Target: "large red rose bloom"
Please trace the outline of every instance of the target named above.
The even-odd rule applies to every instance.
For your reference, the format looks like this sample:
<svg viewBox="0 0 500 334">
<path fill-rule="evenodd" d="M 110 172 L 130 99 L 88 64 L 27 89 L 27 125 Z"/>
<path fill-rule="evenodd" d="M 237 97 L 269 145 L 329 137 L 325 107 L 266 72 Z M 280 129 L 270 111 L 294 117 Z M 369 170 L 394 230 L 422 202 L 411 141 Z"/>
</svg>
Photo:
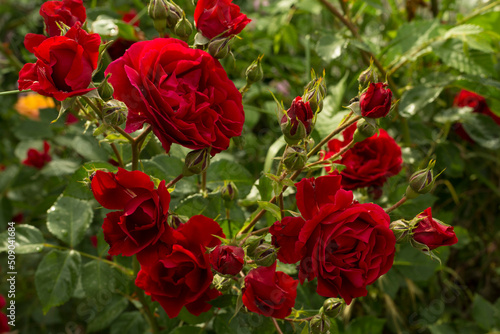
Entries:
<svg viewBox="0 0 500 334">
<path fill-rule="evenodd" d="M 195 9 L 194 18 L 197 29 L 207 38 L 211 39 L 217 36 L 228 37 L 240 33 L 251 20 L 244 14 L 240 12 L 240 8 L 230 0 L 199 0 Z"/>
<path fill-rule="evenodd" d="M 86 19 L 86 11 L 82 0 L 64 0 L 62 1 L 47 1 L 43 3 L 40 9 L 40 14 L 44 19 L 47 34 L 52 37 L 54 36 L 58 36 L 62 33 L 57 23 L 62 23 L 71 28 L 77 23 L 83 24 Z"/>
</svg>

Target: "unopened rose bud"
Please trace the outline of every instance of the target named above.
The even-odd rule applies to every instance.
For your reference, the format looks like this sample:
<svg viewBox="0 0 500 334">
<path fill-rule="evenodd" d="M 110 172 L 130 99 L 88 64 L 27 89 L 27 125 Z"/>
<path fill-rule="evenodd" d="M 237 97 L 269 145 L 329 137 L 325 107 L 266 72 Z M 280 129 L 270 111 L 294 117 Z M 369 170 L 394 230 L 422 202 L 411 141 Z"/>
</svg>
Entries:
<svg viewBox="0 0 500 334">
<path fill-rule="evenodd" d="M 312 75 L 312 80 L 308 84 L 305 89 L 304 95 L 303 96 L 303 100 L 309 102 L 312 110 L 316 112 L 320 112 L 323 108 L 323 101 L 325 97 L 327 92 L 324 77 L 317 78 L 313 70 Z"/>
<path fill-rule="evenodd" d="M 263 56 L 264 55 L 262 55 L 252 62 L 252 64 L 247 68 L 246 73 L 246 80 L 248 84 L 252 84 L 261 81 L 263 77 L 263 71 L 261 63 Z"/>
<path fill-rule="evenodd" d="M 378 129 L 376 125 L 370 123 L 363 119 L 361 119 L 357 124 L 357 128 L 353 135 L 353 140 L 355 143 L 360 142 L 366 139 L 367 138 L 371 137 L 376 133 Z"/>
<path fill-rule="evenodd" d="M 457 243 L 458 241 L 453 226 L 448 225 L 437 219 L 433 218 L 431 209 L 430 207 L 413 219 L 410 225 L 413 227 L 411 243 L 413 247 L 422 250 L 432 250 L 441 246 L 449 246 Z"/>
<path fill-rule="evenodd" d="M 200 174 L 209 167 L 210 163 L 210 148 L 204 148 L 206 149 L 195 150 L 188 153 L 185 159 L 185 163 L 184 165 L 182 174 L 185 176 L 190 176 L 196 174 Z"/>
<path fill-rule="evenodd" d="M 326 317 L 319 315 L 317 315 L 313 317 L 313 318 L 310 322 L 310 333 L 317 334 L 325 334 L 330 333 L 330 328 L 331 324 L 330 320 Z"/>
<path fill-rule="evenodd" d="M 177 215 L 173 214 L 169 214 L 169 215 L 167 218 L 167 223 L 171 228 L 176 229 L 186 222 Z"/>
<path fill-rule="evenodd" d="M 375 70 L 371 65 L 370 67 L 361 73 L 358 78 L 358 81 L 361 87 L 365 87 L 371 83 L 378 82 L 378 78 L 377 74 Z"/>
<path fill-rule="evenodd" d="M 360 99 L 360 104 L 361 114 L 363 117 L 374 118 L 378 118 L 385 117 L 389 112 L 391 108 L 392 98 L 392 92 L 389 88 L 385 88 L 389 85 L 379 82 L 377 83 L 371 83 L 368 88 L 365 92 L 361 94 Z"/>
<path fill-rule="evenodd" d="M 268 267 L 272 265 L 276 262 L 277 256 L 277 250 L 272 245 L 268 244 L 262 244 L 256 248 L 253 253 L 253 257 L 256 264 L 260 266 L 263 266 Z"/>
<path fill-rule="evenodd" d="M 418 171 L 413 174 L 412 175 L 409 180 L 409 185 L 406 191 L 406 197 L 410 199 L 418 196 L 421 194 L 425 194 L 431 191 L 435 183 L 435 180 L 439 174 L 434 178 L 433 172 L 433 168 L 435 164 L 435 160 L 431 160 L 426 168 Z"/>
<path fill-rule="evenodd" d="M 159 32 L 162 37 L 165 32 L 167 25 L 167 12 L 166 5 L 163 0 L 151 0 L 148 7 L 148 14 L 153 20 L 154 25 L 155 29 Z"/>
<path fill-rule="evenodd" d="M 180 7 L 175 3 L 173 1 L 169 1 L 167 0 L 165 3 L 166 10 L 167 14 L 166 20 L 166 24 L 169 29 L 174 29 L 179 21 L 181 20 L 181 18 L 185 16 L 185 14 L 181 7 Z"/>
<path fill-rule="evenodd" d="M 226 184 L 220 189 L 221 195 L 224 201 L 232 202 L 238 198 L 238 190 L 234 182 L 231 181 Z"/>
<path fill-rule="evenodd" d="M 251 236 L 245 241 L 246 251 L 247 249 L 247 254 L 253 255 L 257 247 L 263 243 L 264 236 Z"/>
<path fill-rule="evenodd" d="M 192 25 L 189 20 L 188 21 L 184 15 L 176 24 L 174 29 L 174 33 L 182 39 L 182 40 L 187 41 L 191 35 L 193 31 L 193 29 Z"/>
<path fill-rule="evenodd" d="M 122 124 L 126 121 L 127 115 L 127 109 L 125 105 L 121 102 L 116 100 L 110 100 L 112 101 L 105 102 L 103 106 L 103 111 L 105 123 L 112 126 L 114 125 L 118 126 Z"/>
<path fill-rule="evenodd" d="M 322 308 L 323 309 L 323 313 L 327 316 L 333 318 L 337 316 L 342 312 L 346 305 L 344 300 L 339 298 L 330 298 L 326 300 L 325 301 Z"/>
<path fill-rule="evenodd" d="M 297 144 L 301 140 L 309 136 L 313 129 L 314 115 L 308 101 L 304 102 L 300 96 L 299 96 L 294 99 L 290 108 L 286 112 L 282 113 L 282 116 L 280 120 L 281 129 L 288 144 L 293 145 Z"/>
<path fill-rule="evenodd" d="M 295 171 L 300 169 L 304 167 L 307 161 L 307 153 L 305 149 L 299 146 L 289 146 L 285 151 L 283 161 L 283 163 L 289 171 Z"/>
<path fill-rule="evenodd" d="M 108 74 L 103 81 L 99 84 L 98 89 L 99 96 L 103 99 L 101 100 L 107 101 L 111 99 L 113 95 L 114 91 L 113 87 L 108 83 L 108 80 L 111 75 L 112 74 Z"/>
<path fill-rule="evenodd" d="M 218 274 L 215 274 L 212 282 L 215 288 L 216 289 L 220 292 L 225 293 L 223 292 L 228 292 L 231 288 L 233 284 L 233 280 L 230 278 L 224 277 Z"/>
<path fill-rule="evenodd" d="M 223 275 L 228 275 L 233 276 L 238 274 L 242 269 L 245 263 L 244 258 L 245 254 L 243 249 L 235 246 L 219 245 L 210 253 L 209 258 L 211 264 L 214 270 L 218 272 Z"/>
<path fill-rule="evenodd" d="M 210 41 L 208 47 L 208 53 L 217 59 L 222 59 L 226 57 L 229 53 L 230 51 L 230 38 L 219 38 Z"/>
<path fill-rule="evenodd" d="M 410 226 L 407 221 L 403 220 L 392 221 L 389 227 L 393 232 L 396 238 L 396 242 L 401 243 L 407 241 L 409 234 L 410 233 L 412 228 Z"/>
</svg>

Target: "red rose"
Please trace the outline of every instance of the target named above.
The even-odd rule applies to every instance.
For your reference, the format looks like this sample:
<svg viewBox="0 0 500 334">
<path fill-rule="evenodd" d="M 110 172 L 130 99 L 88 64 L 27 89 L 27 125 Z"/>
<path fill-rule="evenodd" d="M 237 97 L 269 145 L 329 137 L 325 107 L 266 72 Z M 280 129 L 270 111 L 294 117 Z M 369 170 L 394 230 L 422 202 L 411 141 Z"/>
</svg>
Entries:
<svg viewBox="0 0 500 334">
<path fill-rule="evenodd" d="M 458 240 L 454 232 L 453 226 L 447 225 L 437 219 L 433 219 L 430 206 L 422 213 L 417 218 L 425 218 L 418 222 L 415 229 L 412 231 L 413 239 L 418 242 L 427 245 L 431 251 L 432 250 L 441 246 L 449 246 L 457 243 Z"/>
<path fill-rule="evenodd" d="M 27 154 L 27 158 L 23 161 L 22 162 L 24 165 L 34 167 L 38 169 L 42 169 L 45 165 L 47 163 L 51 161 L 52 159 L 48 152 L 49 152 L 50 148 L 50 146 L 48 142 L 44 141 L 44 147 L 43 151 L 39 151 L 35 149 L 32 148 L 28 150 Z"/>
<path fill-rule="evenodd" d="M 0 313 L 0 333 L 6 333 L 10 331 L 9 324 L 8 326 L 8 321 L 9 321 L 7 317 L 4 313 Z M 0 297 L 0 309 L 4 308 L 6 304 L 6 302 L 3 296 L 1 294 Z"/>
<path fill-rule="evenodd" d="M 169 228 L 167 223 L 170 195 L 164 181 L 159 184 L 158 189 L 154 189 L 154 185 L 149 176 L 139 171 L 129 172 L 120 168 L 116 174 L 97 171 L 91 182 L 92 190 L 97 201 L 104 207 L 108 209 L 119 209 L 123 211 L 114 211 L 107 214 L 103 224 L 104 238 L 110 246 L 108 253 L 112 255 L 119 255 L 130 256 L 157 242 L 165 231 Z"/>
<path fill-rule="evenodd" d="M 84 94 L 96 88 L 88 88 L 91 82 L 93 72 L 96 68 L 99 56 L 99 48 L 101 41 L 99 34 L 89 34 L 77 26 L 69 30 L 65 36 L 60 36 L 47 38 L 41 35 L 31 34 L 26 35 L 24 43 L 28 51 L 34 53 L 38 62 L 25 64 L 19 74 L 19 91 L 30 89 L 42 95 L 53 97 L 60 101 L 70 97 Z"/>
<path fill-rule="evenodd" d="M 52 37 L 61 35 L 61 31 L 57 24 L 58 22 L 62 23 L 71 28 L 77 23 L 83 24 L 86 19 L 86 11 L 82 0 L 64 0 L 62 1 L 48 1 L 42 4 L 40 10 L 40 14 L 44 19 L 47 34 Z"/>
<path fill-rule="evenodd" d="M 334 162 L 347 166 L 341 171 L 342 179 L 342 187 L 349 190 L 352 190 L 364 187 L 379 187 L 383 185 L 389 177 L 396 175 L 400 172 L 402 163 L 401 148 L 385 130 L 380 129 L 378 133 L 356 144 L 342 156 L 340 160 Z M 354 133 L 357 125 L 353 124 L 343 132 L 344 140 L 333 139 L 328 144 L 328 150 L 323 159 L 327 159 L 333 155 L 351 142 Z M 331 169 L 326 167 L 328 173 Z"/>
<path fill-rule="evenodd" d="M 272 236 L 272 243 L 276 248 L 280 248 L 277 254 L 278 259 L 282 262 L 292 264 L 300 261 L 303 257 L 302 252 L 296 250 L 301 249 L 297 244 L 300 231 L 305 223 L 304 219 L 300 217 L 284 217 L 281 221 L 277 221 L 270 227 L 269 231 Z"/>
<path fill-rule="evenodd" d="M 276 272 L 276 262 L 272 266 L 266 267 L 259 267 L 250 271 L 245 278 L 245 286 L 242 290 L 243 292 L 242 301 L 249 311 L 264 315 L 265 316 L 282 319 L 291 314 L 292 308 L 294 305 L 297 292 L 296 289 L 299 282 L 283 272 Z"/>
<path fill-rule="evenodd" d="M 388 88 L 384 88 L 388 86 L 388 85 L 380 82 L 378 83 L 370 83 L 368 88 L 360 97 L 360 101 L 361 115 L 364 117 L 374 118 L 378 118 L 385 117 L 389 113 L 391 106 L 392 95 L 392 91 Z"/>
<path fill-rule="evenodd" d="M 293 142 L 298 141 L 306 137 L 311 133 L 312 129 L 314 115 L 310 106 L 309 101 L 304 102 L 300 96 L 297 96 L 293 101 L 290 108 L 286 112 L 282 117 L 280 122 L 282 131 L 284 134 L 286 139 L 289 139 Z"/>
<path fill-rule="evenodd" d="M 129 109 L 125 131 L 132 132 L 141 128 L 144 122 L 151 124 L 154 132 L 161 142 L 164 148 L 168 153 L 173 142 L 192 149 L 201 149 L 210 147 L 213 155 L 229 147 L 230 138 L 241 134 L 244 118 L 241 95 L 218 61 L 202 50 L 192 49 L 184 42 L 171 38 L 159 38 L 151 41 L 137 42 L 128 49 L 124 56 L 111 63 L 105 73 L 113 74 L 109 80 L 114 88 L 114 97 L 124 102 Z"/>
<path fill-rule="evenodd" d="M 194 16 L 195 23 L 198 31 L 200 31 L 206 38 L 211 39 L 217 36 L 224 37 L 228 37 L 239 34 L 251 20 L 244 14 L 240 12 L 240 7 L 232 3 L 232 0 L 199 0 L 196 6 Z"/>
<path fill-rule="evenodd" d="M 481 96 L 473 92 L 465 90 L 461 90 L 457 95 L 454 100 L 454 105 L 458 107 L 469 107 L 473 108 L 472 112 L 482 114 L 491 117 L 496 124 L 500 125 L 500 117 L 491 111 L 487 104 L 486 100 Z M 456 133 L 465 140 L 474 143 L 474 141 L 467 133 L 463 127 L 461 123 L 455 123 L 453 127 Z"/>
<path fill-rule="evenodd" d="M 318 278 L 317 294 L 327 297 L 336 297 L 340 295 L 349 304 L 353 298 L 367 295 L 366 286 L 371 284 L 379 277 L 387 272 L 392 266 L 395 250 L 396 241 L 393 233 L 389 228 L 389 217 L 381 207 L 372 203 L 362 204 L 354 202 L 352 192 L 341 188 L 341 176 L 329 175 L 317 178 L 303 179 L 296 184 L 297 188 L 296 198 L 298 207 L 305 221 L 302 223 L 297 219 L 297 229 L 302 224 L 299 232 L 294 231 L 287 241 L 290 245 L 294 242 L 295 251 L 291 246 L 287 251 L 293 252 L 295 256 L 301 258 L 299 276 L 301 282 Z M 276 221 L 272 229 L 279 223 Z"/>
<path fill-rule="evenodd" d="M 242 269 L 245 263 L 244 258 L 245 254 L 242 248 L 233 246 L 218 246 L 209 254 L 210 262 L 213 268 L 218 272 L 224 275 L 235 275 L 239 273 Z"/>
<path fill-rule="evenodd" d="M 221 295 L 218 291 L 210 287 L 213 277 L 209 257 L 205 249 L 217 246 L 221 241 L 213 235 L 224 237 L 222 230 L 216 222 L 209 218 L 199 215 L 193 217 L 187 222 L 175 230 L 171 229 L 162 235 L 162 241 L 155 246 L 147 249 L 138 256 L 141 266 L 141 271 L 137 274 L 136 285 L 142 289 L 162 306 L 170 318 L 176 317 L 184 305 L 191 314 L 198 315 L 210 309 L 211 305 L 206 302 Z"/>
</svg>

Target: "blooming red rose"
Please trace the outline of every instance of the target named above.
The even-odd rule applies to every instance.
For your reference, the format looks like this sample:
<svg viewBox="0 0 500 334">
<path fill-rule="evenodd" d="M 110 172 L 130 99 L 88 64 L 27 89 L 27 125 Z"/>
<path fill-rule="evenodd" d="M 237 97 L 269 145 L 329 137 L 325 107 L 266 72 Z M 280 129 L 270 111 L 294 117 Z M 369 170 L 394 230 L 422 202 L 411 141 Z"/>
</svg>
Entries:
<svg viewBox="0 0 500 334">
<path fill-rule="evenodd" d="M 425 218 L 419 221 L 416 226 L 412 231 L 413 239 L 418 242 L 427 245 L 431 251 L 432 250 L 438 247 L 456 244 L 458 240 L 454 232 L 453 226 L 449 226 L 438 220 L 433 218 L 430 206 L 416 218 Z"/>
<path fill-rule="evenodd" d="M 124 102 L 129 109 L 125 131 L 132 132 L 141 128 L 144 122 L 151 124 L 154 132 L 161 142 L 164 148 L 168 153 L 173 142 L 192 149 L 200 149 L 211 147 L 212 156 L 229 146 L 230 138 L 241 134 L 244 118 L 241 95 L 227 75 L 220 63 L 204 51 L 189 48 L 187 44 L 179 40 L 171 38 L 158 38 L 151 41 L 137 42 L 128 49 L 124 56 L 111 63 L 105 73 L 113 74 L 109 80 L 114 88 L 114 97 Z"/>
<path fill-rule="evenodd" d="M 224 37 L 228 37 L 240 33 L 251 20 L 244 14 L 240 12 L 240 8 L 230 0 L 199 0 L 196 6 L 194 16 L 195 23 L 198 31 L 200 31 L 206 38 L 211 39 L 217 36 Z"/>
<path fill-rule="evenodd" d="M 61 31 L 57 24 L 58 22 L 62 23 L 71 28 L 77 23 L 83 24 L 86 19 L 86 11 L 82 0 L 64 0 L 62 1 L 47 1 L 43 3 L 40 9 L 40 14 L 44 19 L 47 34 L 52 37 L 61 35 Z"/>
<path fill-rule="evenodd" d="M 352 190 L 364 187 L 379 187 L 383 185 L 389 177 L 396 175 L 400 172 L 402 163 L 401 148 L 385 130 L 380 129 L 379 133 L 362 141 L 357 143 L 343 155 L 341 159 L 334 161 L 346 166 L 341 172 L 342 178 L 342 187 L 349 190 Z M 335 154 L 351 142 L 357 125 L 353 124 L 343 132 L 344 140 L 333 139 L 328 144 L 328 150 L 322 159 L 327 159 Z M 330 168 L 326 167 L 329 173 Z"/>
<path fill-rule="evenodd" d="M 47 38 L 42 35 L 30 34 L 26 35 L 24 43 L 28 51 L 34 53 L 37 58 L 36 63 L 29 63 L 24 65 L 19 74 L 19 90 L 25 90 L 30 89 L 42 95 L 53 97 L 60 101 L 70 97 L 84 94 L 96 88 L 88 88 L 91 82 L 93 72 L 97 67 L 101 40 L 99 34 L 89 34 L 77 25 L 67 32 L 65 36 L 59 36 Z"/>
<path fill-rule="evenodd" d="M 392 92 L 389 88 L 385 88 L 389 85 L 379 82 L 377 83 L 370 83 L 368 88 L 360 97 L 360 102 L 361 114 L 363 117 L 374 118 L 378 118 L 385 117 L 389 113 L 391 106 L 392 96 Z"/>
<path fill-rule="evenodd" d="M 209 218 L 199 215 L 191 218 L 177 229 L 171 229 L 162 235 L 161 241 L 154 246 L 147 249 L 138 256 L 141 266 L 141 271 L 137 274 L 136 285 L 142 289 L 162 306 L 170 318 L 176 317 L 184 305 L 191 314 L 198 315 L 210 309 L 211 305 L 206 302 L 221 295 L 218 291 L 210 287 L 213 277 L 209 257 L 206 249 L 220 245 L 220 240 L 213 235 L 224 237 L 222 230 L 216 222 Z"/>
<path fill-rule="evenodd" d="M 284 263 L 294 264 L 299 261 L 304 257 L 302 251 L 296 251 L 299 250 L 303 250 L 297 244 L 300 231 L 305 223 L 304 219 L 300 217 L 284 217 L 281 221 L 277 221 L 270 227 L 269 231 L 272 236 L 272 244 L 279 249 L 277 255 L 279 260 Z"/>
<path fill-rule="evenodd" d="M 242 248 L 233 246 L 218 246 L 209 254 L 210 262 L 213 268 L 218 272 L 224 275 L 235 275 L 239 273 L 242 269 L 244 264 L 244 258 L 245 254 Z"/>
<path fill-rule="evenodd" d="M 381 207 L 372 203 L 361 204 L 354 202 L 352 192 L 341 188 L 342 180 L 341 176 L 328 175 L 323 177 L 304 179 L 296 183 L 297 189 L 296 198 L 298 207 L 304 219 L 303 223 L 296 219 L 295 229 L 301 228 L 299 232 L 295 230 L 290 233 L 291 236 L 285 239 L 288 244 L 287 252 L 291 252 L 296 258 L 300 258 L 299 273 L 299 278 L 301 282 L 318 278 L 317 294 L 327 297 L 336 297 L 340 295 L 349 304 L 353 298 L 367 295 L 366 286 L 371 284 L 379 277 L 387 272 L 392 266 L 395 250 L 396 241 L 393 233 L 389 228 L 389 217 Z M 280 223 L 276 222 L 271 229 L 279 227 Z"/>
<path fill-rule="evenodd" d="M 242 301 L 249 311 L 264 315 L 270 317 L 282 319 L 291 314 L 292 308 L 294 305 L 297 292 L 296 289 L 299 282 L 283 272 L 276 272 L 276 262 L 272 266 L 266 267 L 262 266 L 250 271 L 245 278 L 245 286 L 242 290 L 243 292 Z"/>
<path fill-rule="evenodd" d="M 304 102 L 300 96 L 297 96 L 293 101 L 290 108 L 286 112 L 282 117 L 280 121 L 281 125 L 282 132 L 284 133 L 285 137 L 293 142 L 298 141 L 308 136 L 312 131 L 313 121 L 314 115 L 310 106 L 309 101 Z"/>
<path fill-rule="evenodd" d="M 44 140 L 44 147 L 43 151 L 39 151 L 33 148 L 29 149 L 27 153 L 27 158 L 23 161 L 22 162 L 24 165 L 34 167 L 38 169 L 42 169 L 46 164 L 52 160 L 51 156 L 49 154 L 50 146 L 48 142 Z"/>
<path fill-rule="evenodd" d="M 130 256 L 139 252 L 145 248 L 156 243 L 168 228 L 167 219 L 170 200 L 170 195 L 164 181 L 159 184 L 158 189 L 154 189 L 154 185 L 147 174 L 137 171 L 130 172 L 120 168 L 116 174 L 108 172 L 97 171 L 92 180 L 91 187 L 97 201 L 104 207 L 108 209 L 118 209 L 123 211 L 114 211 L 107 214 L 103 224 L 104 238 L 110 246 L 108 253 L 112 255 L 119 255 Z"/>
<path fill-rule="evenodd" d="M 482 114 L 491 117 L 496 124 L 500 125 L 500 117 L 491 111 L 486 102 L 485 98 L 473 92 L 465 90 L 461 90 L 457 95 L 454 100 L 454 105 L 458 107 L 469 107 L 473 108 L 472 112 Z M 465 140 L 474 143 L 474 141 L 467 133 L 463 127 L 461 123 L 457 123 L 453 125 L 453 127 L 456 133 Z"/>
</svg>

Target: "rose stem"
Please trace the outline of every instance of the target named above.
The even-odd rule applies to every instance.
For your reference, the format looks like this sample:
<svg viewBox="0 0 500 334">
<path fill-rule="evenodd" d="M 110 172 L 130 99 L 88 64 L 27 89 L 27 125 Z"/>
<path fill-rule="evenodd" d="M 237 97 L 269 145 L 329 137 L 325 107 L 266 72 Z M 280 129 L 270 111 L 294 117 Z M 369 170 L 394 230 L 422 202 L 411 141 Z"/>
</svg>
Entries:
<svg viewBox="0 0 500 334">
<path fill-rule="evenodd" d="M 0 96 L 3 95 L 7 95 L 23 93 L 32 92 L 32 90 L 25 90 L 21 91 L 17 90 L 10 90 L 12 91 L 8 91 L 0 92 Z"/>
<path fill-rule="evenodd" d="M 149 125 L 143 132 L 130 142 L 131 143 L 132 151 L 132 170 L 137 170 L 138 166 L 139 157 L 141 149 L 141 147 L 146 137 L 152 129 L 153 128 Z"/>
<path fill-rule="evenodd" d="M 272 318 L 272 320 L 278 334 L 283 334 L 283 333 L 280 328 L 275 318 Z"/>
<path fill-rule="evenodd" d="M 233 237 L 233 231 L 231 229 L 231 219 L 229 219 L 230 213 L 229 209 L 227 207 L 226 210 L 226 216 L 227 224 L 227 228 L 229 232 L 229 238 L 232 239 Z"/>
<path fill-rule="evenodd" d="M 158 325 L 155 318 L 148 305 L 144 294 L 144 291 L 134 284 L 136 295 L 138 296 L 139 300 L 142 305 L 144 312 L 149 323 L 153 334 L 159 333 Z M 133 264 L 134 272 L 136 276 L 140 269 L 140 264 L 136 256 L 133 256 Z"/>
<path fill-rule="evenodd" d="M 400 206 L 404 203 L 406 202 L 407 198 L 406 196 L 403 196 L 398 202 L 389 208 L 385 210 L 386 213 L 390 213 L 391 212 Z"/>
<path fill-rule="evenodd" d="M 325 162 L 332 162 L 342 155 L 355 145 L 355 141 L 351 141 L 347 146 L 343 147 L 340 151 L 330 158 L 326 160 L 320 160 L 305 166 L 305 168 L 307 168 L 320 164 L 325 164 Z"/>
<path fill-rule="evenodd" d="M 206 170 L 204 170 L 201 175 L 201 191 L 204 197 L 205 197 L 206 190 L 207 174 Z"/>
<path fill-rule="evenodd" d="M 182 174 L 181 174 L 179 175 L 174 179 L 172 180 L 167 184 L 166 185 L 167 190 L 169 188 L 170 188 L 185 176 Z"/>
</svg>

